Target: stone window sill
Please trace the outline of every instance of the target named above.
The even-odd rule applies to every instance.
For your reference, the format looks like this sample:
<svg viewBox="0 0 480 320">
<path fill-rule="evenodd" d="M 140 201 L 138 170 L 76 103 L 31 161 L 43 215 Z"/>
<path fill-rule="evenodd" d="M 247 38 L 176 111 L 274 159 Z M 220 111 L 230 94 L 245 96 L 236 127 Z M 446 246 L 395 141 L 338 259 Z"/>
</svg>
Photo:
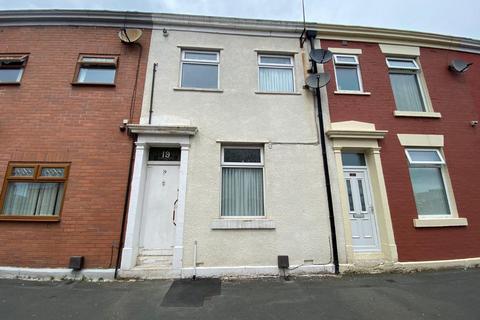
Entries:
<svg viewBox="0 0 480 320">
<path fill-rule="evenodd" d="M 215 89 L 197 88 L 187 88 L 177 87 L 172 89 L 175 91 L 184 91 L 201 92 L 210 92 L 219 93 L 223 93 L 223 90 L 219 89 Z"/>
<path fill-rule="evenodd" d="M 358 95 L 369 96 L 372 94 L 369 92 L 351 91 L 334 91 L 334 94 L 343 95 Z"/>
<path fill-rule="evenodd" d="M 441 113 L 435 112 L 421 112 L 407 111 L 403 111 L 395 110 L 394 112 L 394 116 L 399 117 L 415 117 L 434 118 L 441 118 Z"/>
<path fill-rule="evenodd" d="M 259 94 L 274 95 L 301 95 L 301 93 L 299 92 L 267 92 L 259 91 L 255 91 L 255 94 Z"/>
<path fill-rule="evenodd" d="M 275 229 L 275 224 L 273 220 L 269 219 L 233 219 L 226 218 L 222 219 L 215 219 L 211 222 L 210 227 L 213 230 L 236 230 L 240 229 L 261 230 L 270 230 Z"/>
<path fill-rule="evenodd" d="M 468 226 L 468 222 L 466 218 L 437 218 L 435 219 L 414 219 L 413 221 L 414 227 L 418 228 L 429 227 L 451 227 L 464 226 Z"/>
</svg>

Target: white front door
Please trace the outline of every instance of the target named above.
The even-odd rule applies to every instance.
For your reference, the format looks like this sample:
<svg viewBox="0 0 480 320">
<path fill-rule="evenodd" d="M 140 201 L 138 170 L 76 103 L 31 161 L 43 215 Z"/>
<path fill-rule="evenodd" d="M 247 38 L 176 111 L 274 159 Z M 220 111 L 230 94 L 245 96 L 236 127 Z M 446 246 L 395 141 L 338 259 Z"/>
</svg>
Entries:
<svg viewBox="0 0 480 320">
<path fill-rule="evenodd" d="M 157 251 L 161 254 L 171 254 L 174 244 L 175 229 L 174 212 L 176 205 L 178 192 L 179 170 L 179 166 L 175 164 L 174 165 L 166 164 L 153 164 L 149 163 L 147 167 L 142 220 L 140 238 L 140 251 Z"/>
<path fill-rule="evenodd" d="M 377 251 L 380 249 L 379 245 L 378 232 L 370 188 L 367 170 L 365 169 L 345 169 L 344 174 L 348 197 L 349 217 L 351 222 L 352 236 L 352 242 L 354 251 Z"/>
</svg>

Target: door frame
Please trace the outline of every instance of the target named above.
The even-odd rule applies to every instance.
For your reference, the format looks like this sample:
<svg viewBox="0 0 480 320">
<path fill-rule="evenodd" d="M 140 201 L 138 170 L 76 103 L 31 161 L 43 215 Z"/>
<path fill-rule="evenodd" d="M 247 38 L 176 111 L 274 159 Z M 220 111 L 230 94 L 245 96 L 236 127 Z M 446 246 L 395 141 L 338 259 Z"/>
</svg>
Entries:
<svg viewBox="0 0 480 320">
<path fill-rule="evenodd" d="M 372 252 L 376 253 L 381 251 L 380 236 L 378 224 L 377 219 L 375 215 L 376 210 L 373 192 L 372 191 L 372 187 L 369 175 L 369 171 L 367 166 L 343 166 L 344 177 L 346 172 L 362 172 L 364 175 L 364 177 L 368 201 L 373 212 L 370 212 L 373 225 L 375 233 L 375 248 L 357 248 L 356 249 L 352 239 L 352 248 L 354 252 L 360 252 L 367 253 Z M 347 214 L 350 215 L 350 211 L 348 206 L 347 210 Z"/>
<path fill-rule="evenodd" d="M 173 251 L 171 277 L 181 277 L 183 256 L 184 221 L 188 166 L 188 162 L 190 146 L 190 137 L 196 134 L 197 130 L 196 127 L 169 127 L 146 125 L 131 125 L 130 129 L 132 133 L 137 133 L 137 138 L 135 156 L 131 186 L 124 245 L 122 251 L 121 270 L 126 272 L 135 268 L 138 255 L 141 225 L 141 220 L 143 209 L 143 198 L 146 182 L 146 176 L 149 147 L 180 147 L 181 153 L 179 173 L 178 194 L 178 203 L 176 214 L 175 238 Z"/>
</svg>

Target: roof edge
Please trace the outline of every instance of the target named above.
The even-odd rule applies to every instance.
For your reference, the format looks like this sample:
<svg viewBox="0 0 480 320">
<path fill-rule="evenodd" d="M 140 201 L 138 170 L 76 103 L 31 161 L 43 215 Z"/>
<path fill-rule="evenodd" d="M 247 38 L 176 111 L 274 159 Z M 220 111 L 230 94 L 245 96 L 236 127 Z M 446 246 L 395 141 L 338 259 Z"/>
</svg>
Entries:
<svg viewBox="0 0 480 320">
<path fill-rule="evenodd" d="M 12 26 L 61 25 L 88 26 L 122 27 L 155 28 L 172 27 L 225 29 L 238 32 L 245 31 L 256 32 L 301 33 L 303 29 L 303 22 L 294 21 L 266 20 L 179 14 L 138 12 L 132 11 L 80 10 L 47 9 L 49 10 L 18 10 L 0 11 L 0 27 Z M 476 53 L 480 53 L 480 40 L 470 38 L 414 31 L 369 27 L 315 23 L 310 22 L 305 25 L 309 29 L 317 30 L 319 39 L 332 39 L 413 45 L 448 49 Z"/>
</svg>

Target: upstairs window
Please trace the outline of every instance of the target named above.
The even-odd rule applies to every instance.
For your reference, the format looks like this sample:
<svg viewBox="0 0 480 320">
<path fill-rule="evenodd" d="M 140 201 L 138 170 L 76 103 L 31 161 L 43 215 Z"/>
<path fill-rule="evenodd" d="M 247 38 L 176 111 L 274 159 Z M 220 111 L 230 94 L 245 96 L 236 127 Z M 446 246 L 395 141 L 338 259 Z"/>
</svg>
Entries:
<svg viewBox="0 0 480 320">
<path fill-rule="evenodd" d="M 221 207 L 221 215 L 226 217 L 251 216 L 260 217 L 264 216 L 263 176 L 263 149 L 260 147 L 231 146 L 233 147 L 222 147 L 222 184 Z"/>
<path fill-rule="evenodd" d="M 219 89 L 219 52 L 203 51 L 197 51 L 186 50 L 182 51 L 181 64 L 181 88 L 218 89 Z"/>
<path fill-rule="evenodd" d="M 423 93 L 422 87 L 419 80 L 419 75 L 420 69 L 415 59 L 393 58 L 387 58 L 386 60 L 389 70 L 390 80 L 396 104 L 397 110 L 401 111 L 426 112 L 425 99 Z"/>
<path fill-rule="evenodd" d="M 335 75 L 337 87 L 337 91 L 356 92 L 363 92 L 361 77 L 359 67 L 358 57 L 354 55 L 334 55 L 334 61 Z"/>
<path fill-rule="evenodd" d="M 451 214 L 448 196 L 444 179 L 445 169 L 446 165 L 442 155 L 438 149 L 415 149 L 406 149 L 406 155 L 409 162 L 409 168 L 410 176 L 415 198 L 418 215 L 421 217 L 442 216 L 448 216 Z"/>
<path fill-rule="evenodd" d="M 8 167 L 4 185 L 4 189 L 1 196 L 1 204 L 0 219 L 24 219 L 34 218 L 58 220 L 62 206 L 66 182 L 67 182 L 69 165 L 64 163 L 11 163 Z"/>
<path fill-rule="evenodd" d="M 118 61 L 118 57 L 110 56 L 101 56 L 81 55 L 78 61 L 77 66 L 77 70 L 74 83 L 79 84 L 94 84 L 113 85 L 115 84 L 116 72 Z"/>
<path fill-rule="evenodd" d="M 288 93 L 294 92 L 294 72 L 293 57 L 289 56 L 269 55 L 258 55 L 259 79 L 259 92 Z"/>
<path fill-rule="evenodd" d="M 23 73 L 28 57 L 27 55 L 0 55 L 0 84 L 16 84 L 20 83 Z"/>
</svg>

